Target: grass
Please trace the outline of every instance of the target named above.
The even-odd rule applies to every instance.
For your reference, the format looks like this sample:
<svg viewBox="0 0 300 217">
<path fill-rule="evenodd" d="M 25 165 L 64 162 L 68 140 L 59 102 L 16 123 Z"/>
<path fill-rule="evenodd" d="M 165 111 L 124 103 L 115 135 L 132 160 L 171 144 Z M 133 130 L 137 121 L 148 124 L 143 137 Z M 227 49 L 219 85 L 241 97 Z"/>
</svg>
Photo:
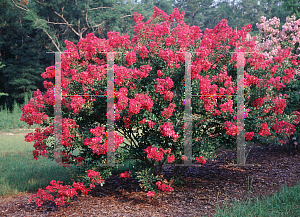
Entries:
<svg viewBox="0 0 300 217">
<path fill-rule="evenodd" d="M 20 105 L 15 102 L 13 106 L 13 107 L 12 111 L 9 110 L 5 104 L 4 108 L 3 106 L 0 106 L 0 130 L 6 130 L 21 128 L 28 128 L 28 125 L 24 122 L 20 121 L 21 115 L 22 117 L 22 112 L 20 108 Z M 30 127 L 33 128 L 37 127 L 37 125 L 34 125 Z M 25 102 L 29 101 L 26 98 L 25 97 Z"/>
<path fill-rule="evenodd" d="M 284 186 L 286 185 L 281 186 L 281 191 L 278 192 L 271 196 L 266 196 L 261 199 L 257 197 L 251 200 L 249 197 L 243 201 L 239 201 L 235 200 L 234 205 L 230 206 L 226 205 L 223 209 L 218 208 L 214 216 L 215 217 L 241 217 L 239 216 L 248 217 L 267 217 L 271 216 L 278 217 L 296 217 L 300 216 L 300 182 L 296 186 L 290 187 Z"/>
<path fill-rule="evenodd" d="M 41 156 L 38 160 L 34 160 L 32 153 L 33 149 L 33 143 L 24 142 L 24 136 L 28 133 L 33 131 L 31 130 L 12 130 L 7 133 L 1 132 L 0 149 L 0 175 L 1 173 L 0 182 L 0 196 L 17 194 L 21 192 L 36 191 L 40 188 L 47 186 L 51 180 L 60 180 L 65 182 L 69 180 L 71 176 L 70 170 L 68 168 L 64 168 L 58 165 L 54 162 Z M 23 134 L 15 135 L 16 132 Z"/>
</svg>

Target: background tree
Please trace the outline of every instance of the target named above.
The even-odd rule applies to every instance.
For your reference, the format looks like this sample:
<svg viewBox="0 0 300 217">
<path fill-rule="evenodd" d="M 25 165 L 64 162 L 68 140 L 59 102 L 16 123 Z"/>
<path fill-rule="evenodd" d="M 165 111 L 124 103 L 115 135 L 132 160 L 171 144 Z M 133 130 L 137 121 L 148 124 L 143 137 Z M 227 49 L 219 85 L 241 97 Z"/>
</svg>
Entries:
<svg viewBox="0 0 300 217">
<path fill-rule="evenodd" d="M 290 11 L 290 15 L 295 15 L 296 19 L 299 19 L 300 17 L 300 4 L 299 0 L 283 0 L 283 8 L 284 6 L 287 11 Z"/>
<path fill-rule="evenodd" d="M 46 66 L 53 63 L 50 58 L 46 56 L 45 52 L 47 43 L 40 31 L 30 28 L 30 21 L 23 19 L 24 13 L 16 8 L 11 1 L 5 0 L 0 0 L 0 59 L 6 66 L 0 69 L 0 91 L 9 94 L 5 97 L 0 98 L 1 105 L 7 104 L 8 108 L 11 108 L 15 99 L 18 103 L 23 103 L 26 92 L 30 95 L 30 93 L 38 88 L 43 90 L 42 77 L 39 75 L 44 71 Z"/>
<path fill-rule="evenodd" d="M 212 20 L 213 18 L 213 13 L 214 1 L 212 0 L 201 0 L 203 1 L 195 0 L 190 1 L 188 0 L 177 0 L 175 1 L 174 2 L 174 7 L 178 8 L 180 12 L 185 10 L 185 22 L 188 24 L 197 26 L 204 30 L 206 28 L 213 27 L 216 20 Z"/>
</svg>

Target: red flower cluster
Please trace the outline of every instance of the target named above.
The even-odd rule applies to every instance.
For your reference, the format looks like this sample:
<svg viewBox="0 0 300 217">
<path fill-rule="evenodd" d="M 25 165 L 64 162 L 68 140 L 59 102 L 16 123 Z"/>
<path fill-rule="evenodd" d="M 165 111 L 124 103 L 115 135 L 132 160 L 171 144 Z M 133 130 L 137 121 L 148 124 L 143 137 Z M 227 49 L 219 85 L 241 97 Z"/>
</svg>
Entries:
<svg viewBox="0 0 300 217">
<path fill-rule="evenodd" d="M 125 172 L 120 174 L 120 177 L 127 178 L 129 178 L 131 173 L 131 171 L 129 171 L 129 174 L 126 170 Z"/>
<path fill-rule="evenodd" d="M 95 184 L 94 186 L 95 182 L 96 184 L 100 184 L 104 182 L 105 181 L 101 179 L 100 172 L 97 172 L 93 170 L 89 170 L 87 171 L 88 177 L 89 177 L 91 181 L 90 188 L 95 188 Z"/>
<path fill-rule="evenodd" d="M 106 139 L 104 143 L 104 139 L 107 138 L 107 133 L 107 132 L 104 131 L 104 127 L 97 126 L 96 128 L 92 129 L 90 129 L 90 132 L 95 136 L 92 138 L 86 138 L 84 141 L 84 145 L 88 146 L 94 151 L 92 152 L 98 154 L 96 155 L 104 154 L 108 151 L 107 148 L 107 139 Z M 124 138 L 121 136 L 119 136 L 115 131 L 114 133 L 114 141 L 115 147 L 113 148 L 117 149 L 121 143 L 122 144 L 124 142 Z"/>
<path fill-rule="evenodd" d="M 163 183 L 160 182 L 162 181 L 157 181 L 159 182 L 156 182 L 157 187 L 158 185 L 158 189 L 162 190 L 164 192 L 173 192 L 174 190 L 172 187 L 168 186 Z"/>
<path fill-rule="evenodd" d="M 286 106 L 286 99 L 285 99 L 275 98 L 277 99 L 273 99 L 273 103 L 276 105 L 272 108 L 272 112 L 273 111 L 277 114 L 282 114 Z"/>
<path fill-rule="evenodd" d="M 261 124 L 261 129 L 258 134 L 261 136 L 266 135 L 267 136 L 271 135 L 269 131 L 269 130 L 268 126 L 266 122 L 265 122 Z"/>
<path fill-rule="evenodd" d="M 69 198 L 73 198 L 74 196 L 78 194 L 79 191 L 86 195 L 91 190 L 87 188 L 86 189 L 83 183 L 77 183 L 73 182 L 73 187 L 75 188 L 71 188 L 71 186 L 67 185 L 63 186 L 62 183 L 64 182 L 60 181 L 57 181 L 53 180 L 49 183 L 53 186 L 48 186 L 46 187 L 46 191 L 40 188 L 39 189 L 37 193 L 30 196 L 30 202 L 32 202 L 34 198 L 35 203 L 40 207 L 44 202 L 49 201 L 54 201 L 56 205 L 61 206 L 68 203 Z M 54 200 L 54 196 L 51 194 L 56 194 L 56 198 Z"/>
<path fill-rule="evenodd" d="M 146 46 L 141 46 L 143 47 L 135 47 L 134 51 L 138 54 L 139 54 L 139 56 L 143 59 L 147 58 L 148 56 L 149 51 Z"/>
<path fill-rule="evenodd" d="M 234 110 L 232 109 L 233 103 L 234 102 L 230 99 L 228 99 L 227 102 L 224 103 L 220 105 L 221 110 L 223 113 L 227 113 L 227 111 L 230 115 Z"/>
<path fill-rule="evenodd" d="M 247 73 L 244 73 L 245 77 L 245 85 L 250 86 L 250 85 L 255 86 L 257 86 L 259 84 L 259 80 L 261 80 L 256 77 L 252 75 L 248 75 Z"/>
<path fill-rule="evenodd" d="M 131 43 L 130 40 L 130 36 L 126 34 L 127 35 L 122 36 L 121 37 L 119 32 L 107 32 L 108 40 L 109 45 L 113 48 L 117 48 L 124 47 L 126 49 L 128 48 Z"/>
<path fill-rule="evenodd" d="M 161 70 L 157 70 L 157 74 L 159 78 L 160 77 L 164 75 L 164 74 Z"/>
<path fill-rule="evenodd" d="M 155 195 L 155 192 L 151 191 L 148 191 L 147 196 L 151 197 Z"/>
<path fill-rule="evenodd" d="M 175 159 L 175 156 L 173 155 L 168 155 L 167 158 L 168 163 L 173 163 Z"/>
<path fill-rule="evenodd" d="M 274 87 L 278 90 L 283 87 L 284 87 L 286 86 L 282 83 L 280 81 L 281 78 L 278 76 L 275 78 L 271 78 L 269 79 L 271 80 L 267 81 L 267 85 L 264 86 L 266 87 L 272 85 Z"/>
<path fill-rule="evenodd" d="M 148 121 L 147 123 L 149 128 L 154 128 L 155 122 L 151 121 Z"/>
<path fill-rule="evenodd" d="M 250 141 L 250 139 L 251 141 L 254 135 L 254 132 L 245 132 L 245 138 Z"/>
<path fill-rule="evenodd" d="M 295 76 L 295 72 L 293 68 L 291 66 L 290 68 L 283 70 L 283 73 L 287 74 L 283 77 L 285 83 L 289 83 L 290 79 L 293 78 L 294 74 Z"/>
<path fill-rule="evenodd" d="M 47 137 L 41 129 L 37 128 L 35 129 L 35 133 L 30 133 L 25 136 L 25 140 L 26 142 L 30 142 L 35 141 L 34 146 L 35 150 L 33 151 L 33 155 L 36 160 L 37 160 L 38 156 L 47 156 L 45 155 L 49 152 L 45 149 L 47 148 L 46 143 L 46 141 L 45 141 Z"/>
<path fill-rule="evenodd" d="M 139 123 L 139 125 L 145 124 L 146 123 L 146 119 L 144 118 L 143 117 L 142 121 L 137 122 Z"/>
<path fill-rule="evenodd" d="M 125 59 L 128 65 L 131 65 L 136 62 L 136 53 L 134 52 L 128 52 L 125 57 Z"/>
<path fill-rule="evenodd" d="M 206 159 L 201 156 L 199 158 L 197 157 L 194 159 L 199 163 L 200 161 L 201 164 L 205 164 L 206 163 Z"/>
<path fill-rule="evenodd" d="M 40 125 L 49 117 L 43 112 L 39 112 L 46 107 L 42 104 L 44 103 L 42 94 L 40 90 L 38 88 L 38 90 L 34 92 L 34 97 L 29 100 L 28 104 L 24 105 L 21 109 L 23 113 L 20 119 L 20 120 L 25 122 L 26 123 L 31 126 L 34 122 L 39 125 Z"/>
<path fill-rule="evenodd" d="M 140 102 L 134 99 L 129 99 L 129 114 L 131 115 L 138 114 L 142 106 Z"/>
<path fill-rule="evenodd" d="M 273 124 L 272 128 L 275 130 L 276 134 L 277 133 L 288 136 L 288 137 L 296 132 L 296 129 L 294 125 L 286 122 L 287 121 L 280 121 Z"/>
<path fill-rule="evenodd" d="M 78 114 L 81 110 L 84 103 L 85 103 L 85 99 L 81 96 L 72 96 L 71 107 L 74 111 L 74 114 Z"/>
<path fill-rule="evenodd" d="M 159 148 L 159 149 L 155 147 L 153 147 L 151 146 L 153 145 L 149 146 L 145 149 L 144 148 L 144 153 L 147 153 L 147 158 L 149 158 L 157 161 L 161 161 L 164 155 L 165 154 L 169 154 L 167 158 L 168 162 L 171 163 L 173 162 L 175 158 L 174 159 L 174 155 L 170 155 L 171 151 L 171 149 L 165 150 L 163 148 Z"/>
<path fill-rule="evenodd" d="M 256 107 L 258 109 L 261 107 L 264 102 L 264 98 L 259 98 L 255 100 L 251 103 L 251 106 Z"/>
<path fill-rule="evenodd" d="M 82 162 L 83 160 L 84 162 L 84 158 L 82 157 L 77 157 L 75 158 L 74 156 L 73 158 L 77 163 L 79 166 Z"/>
<path fill-rule="evenodd" d="M 63 128 L 62 135 L 62 145 L 67 147 L 71 147 L 75 137 L 74 135 L 70 133 L 70 129 L 74 129 L 79 127 L 74 120 L 70 119 L 64 119 L 66 118 L 62 119 L 62 130 Z"/>
<path fill-rule="evenodd" d="M 236 123 L 232 123 L 229 121 L 227 121 L 223 124 L 225 124 L 226 134 L 229 135 L 236 136 L 237 132 L 237 128 Z"/>
<path fill-rule="evenodd" d="M 296 124 L 300 123 L 300 112 L 299 111 L 295 111 L 291 113 L 293 114 L 291 115 L 297 115 L 297 117 L 294 121 L 295 125 Z"/>
</svg>

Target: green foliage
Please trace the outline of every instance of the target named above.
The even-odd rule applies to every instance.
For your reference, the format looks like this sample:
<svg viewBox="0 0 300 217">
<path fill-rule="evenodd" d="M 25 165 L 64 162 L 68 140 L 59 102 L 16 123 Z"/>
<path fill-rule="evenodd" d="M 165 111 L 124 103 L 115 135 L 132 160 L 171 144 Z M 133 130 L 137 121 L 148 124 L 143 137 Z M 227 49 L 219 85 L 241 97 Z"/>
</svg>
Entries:
<svg viewBox="0 0 300 217">
<path fill-rule="evenodd" d="M 300 18 L 300 2 L 297 0 L 283 0 L 283 7 L 285 7 L 288 12 L 289 10 L 290 14 L 288 15 L 295 15 L 297 20 L 298 19 Z"/>
<path fill-rule="evenodd" d="M 246 1 L 211 1 L 213 0 L 205 1 L 196 1 L 178 0 L 180 1 L 175 1 L 174 5 L 181 11 L 185 11 L 185 22 L 194 25 L 199 26 L 203 32 L 207 28 L 212 29 L 223 19 L 227 19 L 228 25 L 235 29 L 235 28 L 240 29 L 244 26 L 248 24 L 252 24 L 252 29 L 250 34 L 253 36 L 258 33 L 258 28 L 257 30 L 256 24 L 260 19 L 261 16 L 266 16 L 264 17 L 270 18 L 275 16 L 280 18 L 281 22 L 284 22 L 287 15 L 289 15 L 289 11 L 285 10 L 281 5 L 282 1 L 278 0 L 274 1 L 269 1 L 265 0 L 259 1 L 254 0 Z"/>
<path fill-rule="evenodd" d="M 25 128 L 30 128 L 30 126 L 20 120 L 22 113 L 20 106 L 15 99 L 13 106 L 12 113 L 6 104 L 4 106 L 0 106 L 0 130 L 14 129 Z M 25 94 L 25 100 L 24 98 L 25 103 L 28 103 L 28 96 L 27 99 Z M 33 128 L 38 126 L 35 123 L 32 127 Z"/>
<path fill-rule="evenodd" d="M 153 191 L 154 189 L 155 193 L 157 193 L 157 189 L 152 186 L 159 180 L 160 180 L 159 176 L 154 176 L 151 168 L 149 168 L 141 171 L 137 171 L 136 174 L 136 176 L 139 180 L 141 189 L 142 188 L 146 190 L 144 191 Z"/>
<path fill-rule="evenodd" d="M 4 106 L 5 102 L 10 110 L 12 108 L 15 99 L 20 104 L 24 103 L 23 98 L 24 100 L 25 93 L 29 93 L 38 88 L 44 91 L 40 73 L 44 70 L 47 65 L 52 64 L 51 56 L 45 53 L 45 38 L 43 38 L 40 31 L 30 28 L 31 23 L 24 18 L 24 11 L 21 11 L 13 5 L 12 1 L 1 1 L 0 12 L 1 16 L 0 17 L 1 22 L 0 31 L 0 59 L 6 66 L 0 70 L 0 91 L 9 94 L 9 96 L 3 97 L 0 98 L 0 105 Z"/>
</svg>

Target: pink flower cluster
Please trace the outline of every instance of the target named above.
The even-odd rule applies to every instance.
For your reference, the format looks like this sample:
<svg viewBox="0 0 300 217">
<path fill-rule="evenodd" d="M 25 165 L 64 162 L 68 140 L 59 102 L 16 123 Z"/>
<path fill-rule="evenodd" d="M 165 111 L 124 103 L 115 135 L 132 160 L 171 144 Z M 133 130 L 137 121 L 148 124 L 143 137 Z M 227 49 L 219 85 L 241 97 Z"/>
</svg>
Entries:
<svg viewBox="0 0 300 217">
<path fill-rule="evenodd" d="M 22 121 L 23 121 L 29 125 L 33 125 L 33 123 L 40 125 L 46 120 L 47 120 L 48 116 L 43 112 L 40 111 L 44 108 L 45 108 L 42 94 L 40 90 L 38 88 L 38 90 L 34 92 L 34 97 L 29 100 L 28 104 L 24 105 L 21 109 L 23 113 L 20 119 Z"/>
<path fill-rule="evenodd" d="M 174 130 L 173 125 L 173 124 L 169 122 L 165 122 L 164 124 L 160 126 L 159 131 L 160 132 L 161 132 L 163 136 L 172 137 L 174 142 L 176 142 L 179 136 Z"/>
<path fill-rule="evenodd" d="M 170 118 L 175 110 L 176 104 L 172 103 L 170 103 L 168 107 L 169 108 L 164 108 L 164 109 L 161 113 L 162 116 L 165 116 L 166 119 L 169 119 L 169 116 Z"/>
<path fill-rule="evenodd" d="M 174 85 L 173 80 L 169 77 L 165 78 L 167 79 L 161 79 L 157 78 L 156 80 L 158 84 L 159 85 L 154 85 L 154 89 L 156 86 L 156 92 L 158 91 L 163 97 L 165 101 L 171 101 L 173 97 L 173 92 L 168 89 L 171 89 Z"/>
<path fill-rule="evenodd" d="M 86 138 L 84 141 L 84 145 L 89 146 L 93 151 L 93 153 L 98 154 L 96 155 L 104 154 L 108 151 L 107 148 L 107 139 L 104 141 L 105 138 L 107 138 L 107 132 L 104 131 L 104 127 L 96 126 L 98 127 L 90 129 L 90 132 L 95 136 L 92 138 Z M 119 136 L 115 131 L 114 133 L 114 142 L 115 146 L 114 149 L 116 150 L 119 146 L 121 144 L 124 142 L 124 138 L 121 136 Z"/>
<path fill-rule="evenodd" d="M 256 24 L 258 29 L 259 29 L 260 33 L 263 33 L 265 37 L 261 38 L 263 42 L 257 42 L 258 47 L 262 48 L 267 59 L 273 59 L 279 63 L 283 62 L 282 47 L 287 46 L 294 49 L 294 46 L 297 42 L 300 43 L 300 19 L 296 20 L 296 16 L 287 17 L 286 22 L 282 27 L 281 31 L 278 29 L 280 25 L 280 20 L 275 17 L 268 20 L 262 16 L 260 22 L 260 24 Z M 300 55 L 296 55 L 288 58 L 294 59 L 292 61 L 293 64 L 296 64 L 297 60 L 296 61 L 296 56 L 300 57 Z M 292 72 L 284 78 L 286 83 L 290 79 Z M 297 74 L 300 73 L 299 67 L 296 71 Z M 299 46 L 297 49 L 299 53 L 300 48 Z M 274 74 L 274 72 L 271 73 Z"/>
</svg>

